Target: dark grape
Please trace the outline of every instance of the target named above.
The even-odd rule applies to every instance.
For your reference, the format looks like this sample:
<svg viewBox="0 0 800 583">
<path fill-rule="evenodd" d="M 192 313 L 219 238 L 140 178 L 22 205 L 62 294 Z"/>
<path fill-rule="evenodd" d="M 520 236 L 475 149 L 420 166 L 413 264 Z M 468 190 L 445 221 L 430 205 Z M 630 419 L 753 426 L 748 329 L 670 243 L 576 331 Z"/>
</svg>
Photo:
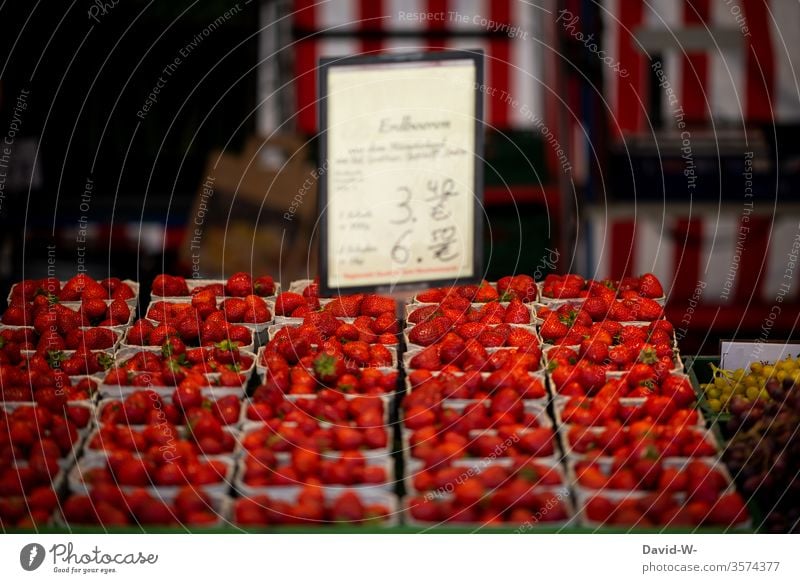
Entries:
<svg viewBox="0 0 800 583">
<path fill-rule="evenodd" d="M 800 531 L 800 429 L 800 388 L 791 381 L 780 382 L 772 379 L 765 388 L 773 400 L 768 403 L 758 399 L 751 402 L 737 395 L 732 398 L 729 407 L 731 417 L 725 425 L 726 433 L 732 436 L 723 458 L 744 495 L 753 498 L 762 509 L 769 512 L 764 521 L 763 530 L 768 532 L 783 533 Z"/>
</svg>

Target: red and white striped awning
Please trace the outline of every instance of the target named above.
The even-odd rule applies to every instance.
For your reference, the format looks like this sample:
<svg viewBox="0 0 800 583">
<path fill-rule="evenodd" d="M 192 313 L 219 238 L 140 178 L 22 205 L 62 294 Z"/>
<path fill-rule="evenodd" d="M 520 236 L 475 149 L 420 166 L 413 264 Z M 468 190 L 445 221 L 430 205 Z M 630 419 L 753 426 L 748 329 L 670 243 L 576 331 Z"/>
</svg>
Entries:
<svg viewBox="0 0 800 583">
<path fill-rule="evenodd" d="M 748 214 L 729 205 L 719 208 L 715 205 L 694 205 L 690 214 L 685 207 L 674 209 L 657 205 L 614 205 L 590 211 L 587 227 L 593 253 L 590 276 L 597 278 L 616 277 L 652 272 L 660 278 L 673 301 L 695 297 L 704 303 L 714 305 L 733 305 L 760 302 L 769 304 L 800 301 L 800 209 L 782 207 L 773 214 Z"/>
<path fill-rule="evenodd" d="M 649 132 L 648 113 L 651 72 L 649 59 L 637 41 L 637 36 L 647 31 L 667 30 L 674 32 L 690 27 L 708 28 L 713 34 L 717 31 L 735 33 L 736 46 L 720 43 L 707 50 L 683 50 L 680 46 L 662 53 L 664 72 L 686 114 L 686 121 L 734 123 L 740 128 L 743 122 L 797 122 L 800 118 L 800 72 L 792 64 L 800 62 L 800 2 L 793 0 L 604 0 L 601 9 L 604 27 L 603 41 L 609 56 L 630 74 L 622 77 L 609 68 L 605 70 L 605 93 L 613 116 L 611 125 L 621 132 Z M 675 108 L 662 99 L 663 119 L 669 121 Z"/>
<path fill-rule="evenodd" d="M 534 119 L 543 117 L 543 46 L 541 42 L 541 11 L 531 4 L 517 0 L 340 0 L 324 2 L 313 0 L 294 0 L 294 24 L 306 38 L 302 38 L 294 45 L 295 61 L 294 77 L 298 128 L 305 133 L 315 133 L 317 129 L 317 92 L 316 67 L 319 58 L 406 50 L 483 49 L 486 55 L 486 86 L 497 89 L 494 96 L 486 96 L 486 123 L 502 129 L 534 127 Z M 373 36 L 359 37 L 355 33 L 361 31 L 376 31 Z M 503 91 L 519 104 L 514 108 L 508 99 L 502 99 Z M 487 35 L 487 31 L 499 28 L 501 34 Z M 308 33 L 323 33 L 309 38 Z M 438 20 L 429 15 L 442 15 Z"/>
</svg>

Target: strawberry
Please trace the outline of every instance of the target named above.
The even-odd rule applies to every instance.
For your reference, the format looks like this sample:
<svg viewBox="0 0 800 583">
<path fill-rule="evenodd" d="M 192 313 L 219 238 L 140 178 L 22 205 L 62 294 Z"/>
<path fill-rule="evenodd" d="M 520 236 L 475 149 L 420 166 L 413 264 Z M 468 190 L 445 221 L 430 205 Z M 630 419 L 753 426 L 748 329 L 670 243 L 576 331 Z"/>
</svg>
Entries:
<svg viewBox="0 0 800 583">
<path fill-rule="evenodd" d="M 400 329 L 395 313 L 390 310 L 379 315 L 371 322 L 370 327 L 373 332 L 377 334 L 383 334 L 387 333 L 392 334 L 397 334 Z"/>
<path fill-rule="evenodd" d="M 646 298 L 659 298 L 664 296 L 664 291 L 660 282 L 656 276 L 651 273 L 646 273 L 639 278 L 639 286 L 638 290 L 640 295 Z"/>
<path fill-rule="evenodd" d="M 434 320 L 420 323 L 413 327 L 408 333 L 409 342 L 415 344 L 422 346 L 430 346 L 439 340 L 449 329 L 451 324 L 449 319 L 441 317 Z"/>
<path fill-rule="evenodd" d="M 566 335 L 569 331 L 569 327 L 559 319 L 559 317 L 555 315 L 550 315 L 543 322 L 540 330 L 540 334 L 545 341 L 554 341 Z"/>
<path fill-rule="evenodd" d="M 438 346 L 434 345 L 424 349 L 410 359 L 410 368 L 415 369 L 438 370 L 441 366 L 440 355 Z"/>
<path fill-rule="evenodd" d="M 655 301 L 649 298 L 639 298 L 636 304 L 636 316 L 637 320 L 648 321 L 656 320 L 662 317 L 663 313 L 663 307 Z"/>
<path fill-rule="evenodd" d="M 245 323 L 261 324 L 266 323 L 272 319 L 272 316 L 265 301 L 257 295 L 253 294 L 249 294 L 244 299 L 245 305 L 246 307 L 243 319 Z"/>
<path fill-rule="evenodd" d="M 253 282 L 250 274 L 243 272 L 237 272 L 229 277 L 225 285 L 225 295 L 233 297 L 244 297 L 253 293 L 254 289 Z"/>
<path fill-rule="evenodd" d="M 191 344 L 197 343 L 199 336 L 199 317 L 196 315 L 188 314 L 175 323 L 175 327 L 179 335 L 184 342 L 193 343 Z"/>
<path fill-rule="evenodd" d="M 355 362 L 357 367 L 363 367 L 368 365 L 370 360 L 370 348 L 367 343 L 359 341 L 355 341 L 353 342 L 349 342 L 345 344 L 343 350 L 346 357 Z"/>
<path fill-rule="evenodd" d="M 336 338 L 343 342 L 356 341 L 359 339 L 359 329 L 355 325 L 347 323 L 343 323 L 336 329 L 335 336 Z"/>
<path fill-rule="evenodd" d="M 410 323 L 416 324 L 428 319 L 432 319 L 443 314 L 439 305 L 432 305 L 430 306 L 423 306 L 412 311 L 409 315 L 407 320 Z"/>
<path fill-rule="evenodd" d="M 465 342 L 461 337 L 454 333 L 447 333 L 438 344 L 440 358 L 443 363 L 457 364 L 464 354 Z"/>
<path fill-rule="evenodd" d="M 243 322 L 247 311 L 247 303 L 242 298 L 236 297 L 230 297 L 232 298 L 225 299 L 220 306 L 220 309 L 224 312 L 226 321 L 232 323 L 236 323 Z"/>
<path fill-rule="evenodd" d="M 373 294 L 369 294 L 364 297 L 360 307 L 360 314 L 368 316 L 377 317 L 387 312 L 394 315 L 396 310 L 396 301 L 392 298 Z"/>
<path fill-rule="evenodd" d="M 333 336 L 338 328 L 341 324 L 341 321 L 336 318 L 332 312 L 325 310 L 326 311 L 311 312 L 305 316 L 303 322 L 312 326 L 318 330 L 326 338 Z"/>
<path fill-rule="evenodd" d="M 227 328 L 227 338 L 230 342 L 235 343 L 241 346 L 245 346 L 251 344 L 253 341 L 253 335 L 250 329 L 242 325 L 232 325 Z"/>
<path fill-rule="evenodd" d="M 630 321 L 634 321 L 636 316 L 633 310 L 621 301 L 616 301 L 611 304 L 607 317 L 612 320 L 620 322 Z"/>
<path fill-rule="evenodd" d="M 490 328 L 488 328 L 481 333 L 477 338 L 477 340 L 483 347 L 502 347 L 505 343 L 505 337 L 494 330 Z"/>
<path fill-rule="evenodd" d="M 487 282 L 483 280 L 473 297 L 472 301 L 476 303 L 486 303 L 499 300 L 499 296 L 498 291 Z"/>
<path fill-rule="evenodd" d="M 90 320 L 95 321 L 102 319 L 106 314 L 106 305 L 102 298 L 90 298 L 89 299 L 83 300 L 81 304 L 81 312 L 87 316 Z"/>
<path fill-rule="evenodd" d="M 2 323 L 7 325 L 20 326 L 30 326 L 33 322 L 33 314 L 30 306 L 26 304 L 27 305 L 11 305 L 4 313 L 2 317 Z"/>
<path fill-rule="evenodd" d="M 58 298 L 62 301 L 79 301 L 84 290 L 87 284 L 92 279 L 85 274 L 82 273 L 75 276 L 66 282 L 61 290 Z"/>
<path fill-rule="evenodd" d="M 415 302 L 426 303 L 438 303 L 443 299 L 444 295 L 444 291 L 438 288 L 433 288 L 435 289 L 426 290 L 417 294 L 415 297 Z"/>
<path fill-rule="evenodd" d="M 270 296 L 274 294 L 276 288 L 274 280 L 271 276 L 265 275 L 256 278 L 253 282 L 253 290 L 256 295 L 263 297 Z"/>
<path fill-rule="evenodd" d="M 175 327 L 168 324 L 160 324 L 151 330 L 149 336 L 149 346 L 160 346 L 171 336 L 178 336 L 178 332 Z"/>
<path fill-rule="evenodd" d="M 330 302 L 324 306 L 324 310 L 329 312 L 338 317 L 355 317 L 359 315 L 361 304 L 364 298 L 364 294 L 354 294 L 356 295 L 339 296 L 335 298 Z"/>
<path fill-rule="evenodd" d="M 539 341 L 535 334 L 526 329 L 522 328 L 514 327 L 509 333 L 506 339 L 506 345 L 510 347 L 516 347 L 526 349 L 539 346 Z"/>
<path fill-rule="evenodd" d="M 313 368 L 316 375 L 320 382 L 330 385 L 335 384 L 338 378 L 345 374 L 346 368 L 344 360 L 339 356 L 325 353 L 321 353 L 313 360 Z"/>
<path fill-rule="evenodd" d="M 530 320 L 530 313 L 525 305 L 518 299 L 514 297 L 506 308 L 503 317 L 503 323 L 529 324 Z"/>
<path fill-rule="evenodd" d="M 120 299 L 115 299 L 108 307 L 107 317 L 116 325 L 123 325 L 128 323 L 131 313 L 130 308 L 124 300 Z"/>
<path fill-rule="evenodd" d="M 598 321 L 604 319 L 609 309 L 609 303 L 604 298 L 598 297 L 588 297 L 583 304 L 583 309 L 593 320 Z"/>
<path fill-rule="evenodd" d="M 195 309 L 201 319 L 205 319 L 217 309 L 217 297 L 213 290 L 207 289 L 192 294 L 191 307 Z"/>
<path fill-rule="evenodd" d="M 534 280 L 531 276 L 521 274 L 519 275 L 502 277 L 497 283 L 497 288 L 502 301 L 508 301 L 513 298 L 516 298 L 523 302 L 531 302 L 536 300 L 537 290 Z"/>
<path fill-rule="evenodd" d="M 614 364 L 618 370 L 624 370 L 628 368 L 635 358 L 635 354 L 627 345 L 621 345 L 610 348 L 608 351 L 608 359 Z"/>
<path fill-rule="evenodd" d="M 189 292 L 185 278 L 178 276 L 173 276 L 165 274 L 160 274 L 154 279 L 151 290 L 154 295 L 163 296 L 188 296 Z"/>
<path fill-rule="evenodd" d="M 370 366 L 383 367 L 392 367 L 392 356 L 390 351 L 382 344 L 377 344 L 369 346 L 369 362 Z"/>
<path fill-rule="evenodd" d="M 292 292 L 287 291 L 278 295 L 275 302 L 275 311 L 276 315 L 285 316 L 290 316 L 294 310 L 306 304 L 306 300 L 302 295 Z"/>
<path fill-rule="evenodd" d="M 479 322 L 468 322 L 458 326 L 455 331 L 461 338 L 465 339 L 476 338 L 487 328 L 486 324 Z"/>
</svg>

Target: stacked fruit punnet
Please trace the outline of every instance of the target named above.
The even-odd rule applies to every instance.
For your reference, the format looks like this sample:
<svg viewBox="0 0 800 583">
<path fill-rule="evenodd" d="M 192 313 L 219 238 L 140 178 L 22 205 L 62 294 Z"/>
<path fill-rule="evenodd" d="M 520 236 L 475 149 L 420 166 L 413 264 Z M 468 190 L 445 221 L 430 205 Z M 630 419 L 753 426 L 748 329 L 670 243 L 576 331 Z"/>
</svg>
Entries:
<svg viewBox="0 0 800 583">
<path fill-rule="evenodd" d="M 541 369 L 541 342 L 535 328 L 531 303 L 537 299 L 537 289 L 532 277 L 521 275 L 501 279 L 496 283 L 431 289 L 417 294 L 406 308 L 407 322 L 405 337 L 409 351 L 405 356 L 407 389 L 402 409 L 402 442 L 406 462 L 407 518 L 418 523 L 498 524 L 543 522 L 562 523 L 570 517 L 571 507 L 562 469 L 558 465 L 558 445 L 552 423 L 545 411 L 547 394 Z"/>
<path fill-rule="evenodd" d="M 57 492 L 61 485 L 65 469 L 73 463 L 82 438 L 90 426 L 93 412 L 89 404 L 73 402 L 65 405 L 56 403 L 40 404 L 0 405 L 0 528 L 41 526 L 49 522 L 53 513 L 58 506 Z"/>
<path fill-rule="evenodd" d="M 276 324 L 270 331 L 270 341 L 260 349 L 257 362 L 262 381 L 246 404 L 242 440 L 243 455 L 237 477 L 237 488 L 243 496 L 235 502 L 233 516 L 238 525 L 258 525 L 343 522 L 389 524 L 396 520 L 390 429 L 388 425 L 389 396 L 395 392 L 398 378 L 396 346 L 399 330 L 394 299 L 371 294 L 359 294 L 319 300 L 318 294 L 287 291 L 278 295 L 275 302 Z"/>
<path fill-rule="evenodd" d="M 154 280 L 151 287 L 151 299 L 170 298 L 185 298 L 208 290 L 218 297 L 235 298 L 243 298 L 253 294 L 264 298 L 273 297 L 280 289 L 279 284 L 275 282 L 272 276 L 262 275 L 254 278 L 251 274 L 244 272 L 237 272 L 225 280 L 211 280 L 187 279 L 181 276 L 176 276 L 165 274 L 158 275 Z"/>
<path fill-rule="evenodd" d="M 255 354 L 241 350 L 236 344 L 225 341 L 212 346 L 188 349 L 178 337 L 171 337 L 164 342 L 159 352 L 144 350 L 123 349 L 118 352 L 114 366 L 108 369 L 104 377 L 101 389 L 104 394 L 120 394 L 124 388 L 133 387 L 158 389 L 178 386 L 185 381 L 205 387 L 214 387 L 238 389 L 237 393 L 242 393 L 253 371 L 255 363 Z"/>
<path fill-rule="evenodd" d="M 643 298 L 658 300 L 665 300 L 664 291 L 661 283 L 655 275 L 649 273 L 638 277 L 626 277 L 620 280 L 608 280 L 597 281 L 590 279 L 585 279 L 581 276 L 576 274 L 568 274 L 564 275 L 550 274 L 539 285 L 542 303 L 554 303 L 561 300 L 578 301 L 596 297 L 606 298 L 610 301 Z"/>
<path fill-rule="evenodd" d="M 98 281 L 82 273 L 65 282 L 52 278 L 23 281 L 13 285 L 8 297 L 9 305 L 0 319 L 0 452 L 0 523 L 2 527 L 42 525 L 50 521 L 59 504 L 58 493 L 66 473 L 80 453 L 82 442 L 91 430 L 99 381 L 94 375 L 102 374 L 113 362 L 113 353 L 132 318 L 139 285 L 113 278 Z"/>
<path fill-rule="evenodd" d="M 607 524 L 629 527 L 741 526 L 748 520 L 747 509 L 718 460 L 719 449 L 695 407 L 695 394 L 682 368 L 672 325 L 663 318 L 663 287 L 651 273 L 637 278 L 627 278 L 617 282 L 592 282 L 575 275 L 549 276 L 541 286 L 543 307 L 537 310 L 542 341 L 555 346 L 545 348 L 548 379 L 558 399 L 554 403 L 555 416 L 563 437 L 567 464 L 583 523 L 593 526 Z"/>
</svg>

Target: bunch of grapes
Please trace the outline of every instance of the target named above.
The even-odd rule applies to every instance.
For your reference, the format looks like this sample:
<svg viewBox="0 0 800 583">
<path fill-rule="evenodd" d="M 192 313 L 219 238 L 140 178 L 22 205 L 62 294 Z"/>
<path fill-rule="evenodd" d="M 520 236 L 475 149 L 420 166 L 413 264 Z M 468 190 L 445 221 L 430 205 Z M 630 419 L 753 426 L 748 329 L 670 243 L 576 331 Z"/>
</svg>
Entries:
<svg viewBox="0 0 800 583">
<path fill-rule="evenodd" d="M 774 379 L 781 383 L 786 380 L 800 383 L 800 358 L 788 357 L 773 364 L 760 362 L 755 362 L 750 365 L 748 370 L 742 369 L 731 370 L 721 369 L 711 365 L 714 372 L 711 382 L 701 385 L 710 409 L 715 413 L 724 412 L 729 412 L 733 400 L 737 396 L 751 402 L 758 400 L 769 401 L 771 397 L 768 393 L 766 386 L 769 381 Z"/>
<path fill-rule="evenodd" d="M 730 403 L 731 416 L 726 428 L 733 436 L 724 454 L 724 459 L 743 494 L 754 499 L 764 513 L 763 530 L 775 533 L 800 533 L 800 385 L 787 378 L 781 382 L 774 378 L 767 382 L 765 389 L 770 397 L 770 402 L 759 399 L 752 402 L 741 396 L 734 396 Z"/>
</svg>

